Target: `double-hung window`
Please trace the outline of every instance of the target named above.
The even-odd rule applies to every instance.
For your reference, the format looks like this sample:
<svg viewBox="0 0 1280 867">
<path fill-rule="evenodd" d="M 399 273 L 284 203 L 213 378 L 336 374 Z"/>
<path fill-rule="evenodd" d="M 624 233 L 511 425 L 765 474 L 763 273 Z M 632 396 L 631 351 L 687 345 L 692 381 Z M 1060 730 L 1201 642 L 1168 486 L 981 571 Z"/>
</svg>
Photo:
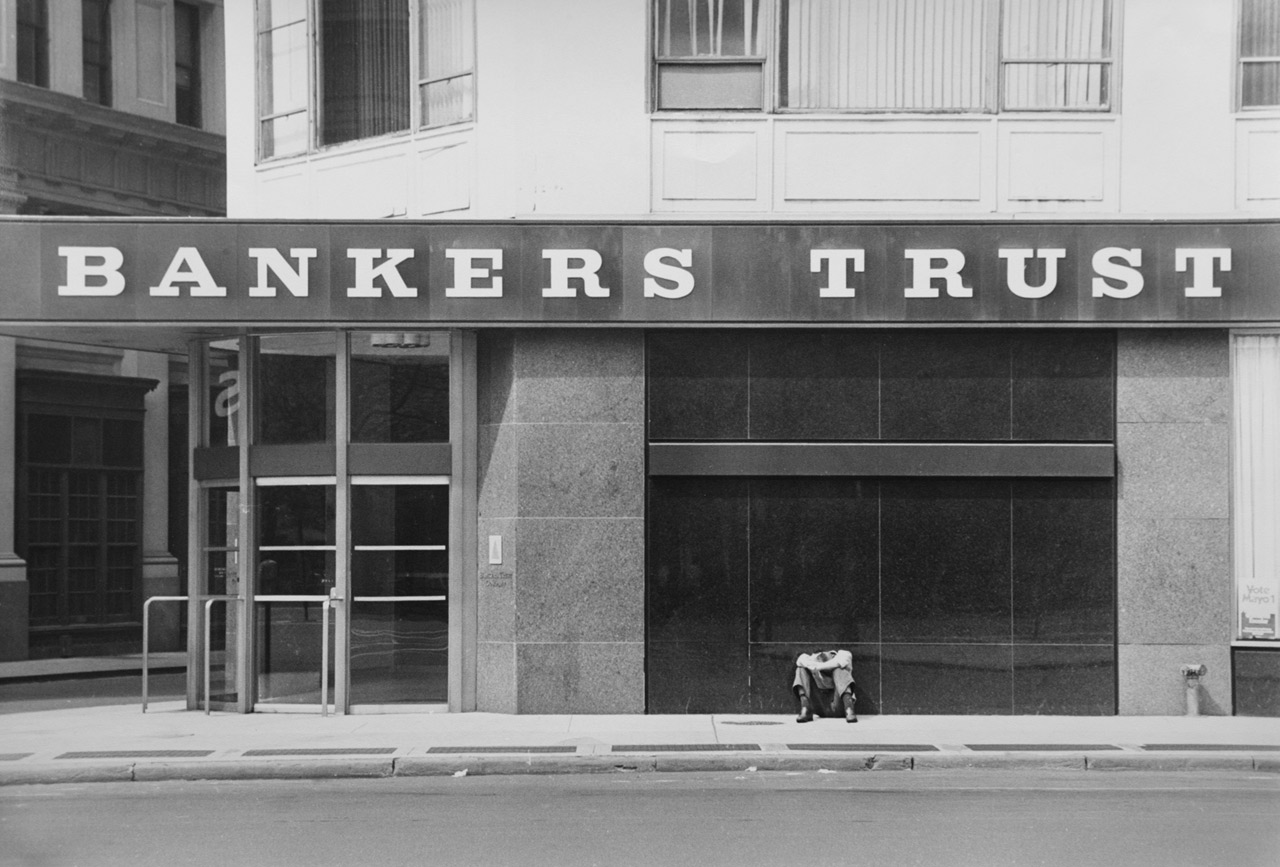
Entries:
<svg viewBox="0 0 1280 867">
<path fill-rule="evenodd" d="M 17 57 L 17 79 L 21 82 L 42 87 L 49 87 L 48 41 L 49 37 L 47 0 L 18 0 L 16 13 Z"/>
<path fill-rule="evenodd" d="M 1280 108 L 1280 0 L 1240 0 L 1239 47 L 1239 77 L 1238 88 L 1241 109 L 1269 108 Z"/>
<path fill-rule="evenodd" d="M 82 49 L 83 95 L 87 101 L 110 107 L 112 101 L 110 0 L 82 0 Z"/>
<path fill-rule="evenodd" d="M 174 2 L 174 49 L 175 119 L 178 124 L 199 128 L 202 122 L 201 101 L 201 90 L 202 86 L 200 41 L 201 33 L 201 11 L 199 6 L 185 2 Z"/>
<path fill-rule="evenodd" d="M 776 5 L 753 0 L 655 0 L 655 105 L 659 110 L 757 108 L 791 111 L 940 112 L 1049 111 L 1108 111 L 1112 105 L 1112 0 L 777 0 Z M 749 69 L 761 83 L 759 102 L 749 103 L 744 83 L 727 99 L 725 82 L 744 82 Z M 733 40 L 717 43 L 714 36 L 731 33 Z"/>
<path fill-rule="evenodd" d="M 656 5 L 655 36 L 655 90 L 659 107 L 670 109 L 699 108 L 730 109 L 760 109 L 765 107 L 764 66 L 770 34 L 762 18 L 762 0 L 658 0 Z"/>
<path fill-rule="evenodd" d="M 259 156 L 264 159 L 303 153 L 326 146 L 470 120 L 474 110 L 473 0 L 258 0 Z"/>
</svg>

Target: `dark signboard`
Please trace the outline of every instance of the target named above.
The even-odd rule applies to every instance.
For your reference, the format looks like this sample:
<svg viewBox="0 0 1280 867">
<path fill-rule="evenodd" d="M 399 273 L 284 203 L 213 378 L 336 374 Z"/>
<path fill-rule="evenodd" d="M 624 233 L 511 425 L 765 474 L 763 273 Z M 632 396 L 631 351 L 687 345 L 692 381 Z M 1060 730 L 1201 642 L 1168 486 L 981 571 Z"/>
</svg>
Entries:
<svg viewBox="0 0 1280 867">
<path fill-rule="evenodd" d="M 261 324 L 424 323 L 810 324 L 905 323 L 1280 323 L 1280 221 L 952 222 L 851 223 L 455 222 L 274 223 L 235 220 L 0 220 L 0 253 L 4 258 L 0 322 L 116 322 Z"/>
</svg>

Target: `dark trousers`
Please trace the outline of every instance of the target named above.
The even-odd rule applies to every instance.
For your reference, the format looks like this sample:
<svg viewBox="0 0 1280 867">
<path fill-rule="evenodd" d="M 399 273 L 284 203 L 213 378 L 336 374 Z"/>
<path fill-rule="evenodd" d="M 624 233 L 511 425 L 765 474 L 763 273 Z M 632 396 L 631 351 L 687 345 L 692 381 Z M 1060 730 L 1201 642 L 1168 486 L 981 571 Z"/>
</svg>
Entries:
<svg viewBox="0 0 1280 867">
<path fill-rule="evenodd" d="M 844 710 L 841 696 L 847 691 L 853 693 L 854 679 L 848 670 L 840 668 L 825 672 L 833 682 L 835 688 L 827 689 L 820 688 L 809 669 L 797 666 L 793 687 L 796 694 L 806 696 L 810 707 L 817 716 L 843 716 Z"/>
</svg>

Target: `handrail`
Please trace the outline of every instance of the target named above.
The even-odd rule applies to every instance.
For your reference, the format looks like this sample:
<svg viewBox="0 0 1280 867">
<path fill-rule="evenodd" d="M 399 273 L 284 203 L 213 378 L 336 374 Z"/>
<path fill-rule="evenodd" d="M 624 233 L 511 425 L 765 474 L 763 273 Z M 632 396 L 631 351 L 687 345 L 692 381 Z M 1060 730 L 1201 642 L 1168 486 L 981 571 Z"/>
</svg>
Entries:
<svg viewBox="0 0 1280 867">
<path fill-rule="evenodd" d="M 234 600 L 243 601 L 242 597 L 234 595 L 213 595 L 199 597 L 205 604 L 203 658 L 204 690 L 204 708 L 206 716 L 210 714 L 210 691 L 211 669 L 210 661 L 211 625 L 211 611 L 212 605 L 218 602 L 228 602 Z"/>
<path fill-rule="evenodd" d="M 149 614 L 151 603 L 158 601 L 188 601 L 188 596 L 153 596 L 146 600 L 143 607 L 142 654 L 142 694 L 141 698 L 142 712 L 146 712 L 148 704 L 149 660 Z"/>
</svg>

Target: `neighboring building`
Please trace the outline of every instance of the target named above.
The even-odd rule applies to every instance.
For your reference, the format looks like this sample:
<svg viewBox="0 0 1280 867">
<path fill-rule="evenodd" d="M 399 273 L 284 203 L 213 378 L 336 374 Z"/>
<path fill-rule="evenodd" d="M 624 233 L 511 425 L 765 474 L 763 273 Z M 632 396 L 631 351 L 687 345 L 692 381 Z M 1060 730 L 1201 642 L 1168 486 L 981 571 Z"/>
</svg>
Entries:
<svg viewBox="0 0 1280 867">
<path fill-rule="evenodd" d="M 50 333 L 54 340 L 0 337 L 0 579 L 0 660 L 137 652 L 141 641 L 140 607 L 148 595 L 183 593 L 180 561 L 185 558 L 185 521 L 171 528 L 168 485 L 172 458 L 181 495 L 187 455 L 182 437 L 170 455 L 170 411 L 185 411 L 185 357 L 137 350 L 130 341 L 86 340 L 78 334 Z M 226 214 L 222 0 L 3 0 L 0 4 L 0 215 L 212 217 Z M 155 617 L 155 647 L 180 648 L 179 615 L 171 608 Z"/>
<path fill-rule="evenodd" d="M 0 317 L 17 334 L 38 316 L 122 342 L 191 343 L 191 595 L 233 597 L 190 603 L 189 648 L 201 655 L 205 610 L 216 612 L 212 641 L 228 651 L 207 684 L 193 665 L 188 702 L 244 711 L 328 705 L 342 711 L 427 705 L 515 713 L 788 712 L 794 654 L 838 644 L 854 652 L 860 707 L 870 713 L 1179 714 L 1185 709 L 1184 665 L 1206 665 L 1198 694 L 1202 713 L 1280 714 L 1276 505 L 1280 490 L 1280 1 L 1245 0 L 261 0 L 226 6 L 228 222 L 15 226 L 43 258 L 18 266 L 34 287 Z"/>
</svg>

